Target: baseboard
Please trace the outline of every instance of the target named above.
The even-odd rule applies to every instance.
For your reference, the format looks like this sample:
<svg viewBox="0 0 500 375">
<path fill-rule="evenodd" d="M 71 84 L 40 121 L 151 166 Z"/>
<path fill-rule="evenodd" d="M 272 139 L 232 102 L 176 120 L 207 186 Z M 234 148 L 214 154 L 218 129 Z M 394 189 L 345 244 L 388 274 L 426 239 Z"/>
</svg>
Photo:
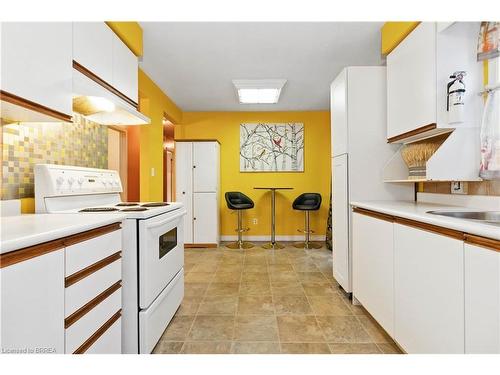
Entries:
<svg viewBox="0 0 500 375">
<path fill-rule="evenodd" d="M 217 243 L 187 243 L 189 244 L 184 244 L 184 248 L 215 248 L 219 246 Z"/>
<path fill-rule="evenodd" d="M 302 235 L 276 235 L 276 241 L 288 242 L 303 241 L 305 237 Z M 249 236 L 243 236 L 243 240 L 247 241 L 256 242 L 263 242 L 270 241 L 270 235 L 251 235 Z M 220 237 L 221 241 L 237 241 L 237 235 L 223 235 Z M 326 235 L 311 235 L 310 237 L 311 241 L 326 241 Z"/>
</svg>

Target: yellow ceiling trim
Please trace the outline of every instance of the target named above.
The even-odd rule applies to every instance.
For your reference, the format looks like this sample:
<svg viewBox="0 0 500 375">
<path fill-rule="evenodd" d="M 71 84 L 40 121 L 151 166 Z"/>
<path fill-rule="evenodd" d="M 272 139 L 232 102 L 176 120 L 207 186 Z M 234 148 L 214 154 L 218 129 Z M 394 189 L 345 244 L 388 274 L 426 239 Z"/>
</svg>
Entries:
<svg viewBox="0 0 500 375">
<path fill-rule="evenodd" d="M 122 22 L 106 21 L 106 23 L 115 33 L 129 48 L 136 56 L 143 56 L 143 31 L 140 25 L 136 22 Z"/>
<path fill-rule="evenodd" d="M 382 26 L 381 31 L 381 51 L 382 55 L 386 55 L 390 53 L 407 35 L 417 27 L 420 22 L 415 21 L 413 22 L 387 22 Z"/>
</svg>

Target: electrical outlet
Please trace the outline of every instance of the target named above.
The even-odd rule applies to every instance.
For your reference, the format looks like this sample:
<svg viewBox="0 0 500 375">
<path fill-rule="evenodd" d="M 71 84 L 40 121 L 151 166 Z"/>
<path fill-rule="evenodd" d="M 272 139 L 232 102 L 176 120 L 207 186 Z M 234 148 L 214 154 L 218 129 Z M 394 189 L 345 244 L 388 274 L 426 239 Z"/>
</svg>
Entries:
<svg viewBox="0 0 500 375">
<path fill-rule="evenodd" d="M 467 182 L 455 181 L 454 180 L 451 184 L 451 194 L 467 194 L 468 190 L 468 186 Z"/>
<path fill-rule="evenodd" d="M 258 223 L 258 219 L 257 218 L 253 218 L 252 221 L 252 223 L 253 225 L 257 225 Z"/>
</svg>

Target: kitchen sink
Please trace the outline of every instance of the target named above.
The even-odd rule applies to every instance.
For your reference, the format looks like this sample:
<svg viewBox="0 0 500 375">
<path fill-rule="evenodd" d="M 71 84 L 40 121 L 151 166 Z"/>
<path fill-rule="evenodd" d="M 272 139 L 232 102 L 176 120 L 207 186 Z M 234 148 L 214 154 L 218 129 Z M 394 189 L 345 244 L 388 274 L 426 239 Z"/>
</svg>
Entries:
<svg viewBox="0 0 500 375">
<path fill-rule="evenodd" d="M 480 221 L 500 225 L 500 211 L 452 211 L 437 210 L 433 211 L 426 211 L 430 214 L 462 219 Z"/>
</svg>

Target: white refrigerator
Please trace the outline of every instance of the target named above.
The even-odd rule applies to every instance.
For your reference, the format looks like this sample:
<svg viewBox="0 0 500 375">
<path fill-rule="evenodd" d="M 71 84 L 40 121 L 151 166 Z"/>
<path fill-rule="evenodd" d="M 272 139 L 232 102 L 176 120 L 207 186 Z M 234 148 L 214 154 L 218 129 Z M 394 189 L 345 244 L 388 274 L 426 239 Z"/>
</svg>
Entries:
<svg viewBox="0 0 500 375">
<path fill-rule="evenodd" d="M 399 146 L 387 144 L 386 115 L 386 67 L 346 67 L 331 84 L 331 108 L 332 182 L 332 223 L 333 245 L 333 276 L 346 292 L 352 293 L 352 239 L 351 220 L 352 214 L 350 201 L 383 200 L 414 200 L 414 184 L 383 183 L 384 166 L 397 150 Z"/>
</svg>

